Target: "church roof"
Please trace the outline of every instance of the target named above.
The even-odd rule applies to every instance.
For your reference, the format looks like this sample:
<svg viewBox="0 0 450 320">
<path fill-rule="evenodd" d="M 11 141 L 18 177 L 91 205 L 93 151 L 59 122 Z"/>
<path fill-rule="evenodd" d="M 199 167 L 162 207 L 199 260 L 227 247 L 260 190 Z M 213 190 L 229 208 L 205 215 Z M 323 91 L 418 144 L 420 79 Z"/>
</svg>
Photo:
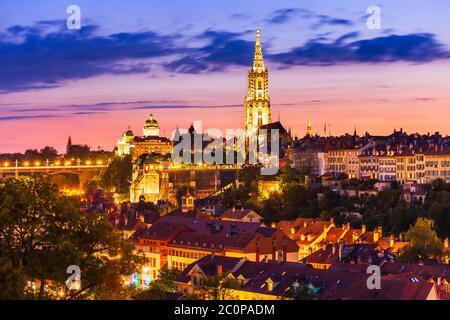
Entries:
<svg viewBox="0 0 450 320">
<path fill-rule="evenodd" d="M 259 129 L 265 129 L 267 130 L 278 129 L 280 134 L 287 134 L 287 132 L 281 123 L 282 122 L 277 121 L 275 122 L 274 122 L 259 126 L 258 130 Z"/>
</svg>

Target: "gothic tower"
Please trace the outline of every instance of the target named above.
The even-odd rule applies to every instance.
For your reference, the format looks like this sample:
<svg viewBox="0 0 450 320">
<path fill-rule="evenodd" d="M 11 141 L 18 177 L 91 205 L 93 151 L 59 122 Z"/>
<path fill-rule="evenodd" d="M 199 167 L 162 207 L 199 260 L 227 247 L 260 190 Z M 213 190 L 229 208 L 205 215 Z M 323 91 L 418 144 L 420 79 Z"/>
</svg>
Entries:
<svg viewBox="0 0 450 320">
<path fill-rule="evenodd" d="M 268 71 L 264 64 L 260 40 L 260 32 L 259 27 L 256 32 L 256 39 L 255 50 L 252 69 L 248 73 L 248 91 L 244 101 L 244 111 L 245 131 L 247 136 L 254 134 L 256 134 L 258 127 L 272 122 L 271 120 L 270 99 L 268 93 Z"/>
</svg>

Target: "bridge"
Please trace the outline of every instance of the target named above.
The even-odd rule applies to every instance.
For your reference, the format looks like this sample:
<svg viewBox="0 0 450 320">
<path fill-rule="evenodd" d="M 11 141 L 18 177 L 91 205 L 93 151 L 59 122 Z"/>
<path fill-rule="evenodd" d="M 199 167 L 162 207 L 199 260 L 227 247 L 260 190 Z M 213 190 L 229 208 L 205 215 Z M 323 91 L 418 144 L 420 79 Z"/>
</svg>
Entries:
<svg viewBox="0 0 450 320">
<path fill-rule="evenodd" d="M 32 164 L 24 163 L 19 166 L 17 161 L 14 166 L 10 166 L 8 163 L 4 163 L 0 168 L 0 179 L 11 177 L 17 178 L 21 176 L 44 175 L 73 174 L 78 176 L 80 181 L 80 185 L 82 185 L 100 172 L 104 168 L 108 165 L 100 161 L 94 163 L 90 162 L 82 163 L 79 161 L 75 163 L 69 162 L 62 163 L 58 162 L 52 163 L 46 162 L 42 164 L 38 162 Z"/>
</svg>

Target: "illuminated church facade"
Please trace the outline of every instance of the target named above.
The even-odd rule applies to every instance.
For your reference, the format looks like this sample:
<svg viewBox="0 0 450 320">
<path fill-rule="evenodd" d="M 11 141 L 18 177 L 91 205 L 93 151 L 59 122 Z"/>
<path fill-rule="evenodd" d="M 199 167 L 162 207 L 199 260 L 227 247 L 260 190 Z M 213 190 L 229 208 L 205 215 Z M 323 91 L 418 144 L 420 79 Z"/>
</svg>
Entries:
<svg viewBox="0 0 450 320">
<path fill-rule="evenodd" d="M 258 128 L 264 125 L 266 125 L 272 122 L 270 102 L 268 86 L 268 70 L 264 63 L 261 44 L 260 31 L 258 28 L 256 34 L 256 40 L 255 49 L 252 68 L 248 72 L 248 86 L 247 95 L 244 100 L 244 114 L 245 130 L 246 136 L 254 135 L 257 134 Z"/>
</svg>

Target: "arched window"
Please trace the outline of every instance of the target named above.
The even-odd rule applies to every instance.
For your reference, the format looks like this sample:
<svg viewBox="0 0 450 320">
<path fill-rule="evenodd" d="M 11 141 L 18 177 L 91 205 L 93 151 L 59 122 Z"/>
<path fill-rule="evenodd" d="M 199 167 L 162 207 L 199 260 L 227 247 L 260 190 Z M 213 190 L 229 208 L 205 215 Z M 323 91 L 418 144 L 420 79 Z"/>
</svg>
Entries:
<svg viewBox="0 0 450 320">
<path fill-rule="evenodd" d="M 258 126 L 261 126 L 262 124 L 262 120 L 263 116 L 262 113 L 262 109 L 258 109 Z"/>
</svg>

